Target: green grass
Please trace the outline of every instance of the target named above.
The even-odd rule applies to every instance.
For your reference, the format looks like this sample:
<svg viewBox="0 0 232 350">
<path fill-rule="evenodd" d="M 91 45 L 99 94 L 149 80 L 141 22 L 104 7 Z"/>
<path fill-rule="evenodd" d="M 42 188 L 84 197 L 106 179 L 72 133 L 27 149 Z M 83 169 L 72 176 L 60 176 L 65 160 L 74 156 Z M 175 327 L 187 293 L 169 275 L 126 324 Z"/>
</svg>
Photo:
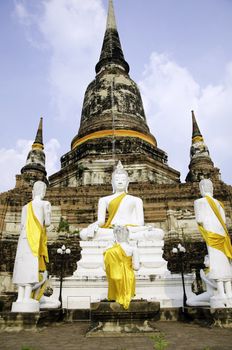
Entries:
<svg viewBox="0 0 232 350">
<path fill-rule="evenodd" d="M 169 344 L 169 342 L 165 339 L 165 335 L 163 333 L 159 333 L 159 334 L 152 336 L 151 337 L 152 341 L 153 339 L 153 346 L 154 350 L 165 350 Z"/>
</svg>

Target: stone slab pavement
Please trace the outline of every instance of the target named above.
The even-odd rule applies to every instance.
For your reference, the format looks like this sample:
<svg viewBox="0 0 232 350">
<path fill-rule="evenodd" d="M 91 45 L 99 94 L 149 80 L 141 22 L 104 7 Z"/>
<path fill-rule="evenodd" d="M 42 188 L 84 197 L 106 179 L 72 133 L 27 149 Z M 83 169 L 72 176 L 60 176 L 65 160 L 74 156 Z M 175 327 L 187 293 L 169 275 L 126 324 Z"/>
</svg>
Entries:
<svg viewBox="0 0 232 350">
<path fill-rule="evenodd" d="M 86 337 L 85 335 L 89 326 L 89 322 L 77 322 L 73 323 L 61 323 L 33 331 L 5 332 L 0 333 L 0 350 L 22 350 L 23 348 L 29 350 L 56 350 L 60 349 L 65 350 L 134 350 L 149 350 L 156 349 L 153 342 L 148 335 L 138 337 L 134 335 L 129 337 L 128 336 L 120 337 Z M 178 322 L 163 322 L 159 321 L 154 323 L 157 329 L 165 335 L 165 339 L 170 343 L 166 349 L 167 350 L 232 350 L 232 329 L 212 328 L 203 327 L 195 324 L 190 324 Z"/>
</svg>

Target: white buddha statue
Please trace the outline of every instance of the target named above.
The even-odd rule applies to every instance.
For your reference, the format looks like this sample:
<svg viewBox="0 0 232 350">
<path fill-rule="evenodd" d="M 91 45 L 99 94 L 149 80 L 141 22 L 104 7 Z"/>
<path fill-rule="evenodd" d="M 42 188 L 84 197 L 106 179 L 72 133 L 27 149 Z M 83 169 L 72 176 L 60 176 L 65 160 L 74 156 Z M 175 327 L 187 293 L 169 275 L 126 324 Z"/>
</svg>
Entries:
<svg viewBox="0 0 232 350">
<path fill-rule="evenodd" d="M 164 233 L 162 229 L 154 228 L 150 226 L 144 226 L 144 220 L 143 203 L 140 198 L 127 194 L 129 182 L 128 174 L 123 167 L 120 161 L 112 175 L 112 180 L 113 194 L 105 197 L 100 198 L 98 205 L 98 216 L 97 221 L 81 231 L 80 236 L 82 240 L 114 241 L 113 226 L 126 226 L 129 231 L 129 239 L 134 240 L 145 241 L 149 240 L 150 241 L 157 240 L 159 241 L 163 239 Z M 107 217 L 107 211 L 108 213 L 108 220 Z"/>
<path fill-rule="evenodd" d="M 209 256 L 210 273 L 209 274 L 210 279 L 216 280 L 217 286 L 217 292 L 211 299 L 211 306 L 216 307 L 223 307 L 221 306 L 230 307 L 232 300 L 232 290 L 231 286 L 232 276 L 232 267 L 231 263 L 232 255 L 232 247 L 228 231 L 225 222 L 225 213 L 223 204 L 214 198 L 213 197 L 213 185 L 210 179 L 205 179 L 200 181 L 199 187 L 202 197 L 194 202 L 195 215 L 199 230 L 206 242 Z"/>
<path fill-rule="evenodd" d="M 34 183 L 32 194 L 34 199 L 31 201 L 22 208 L 21 221 L 21 227 L 16 254 L 13 275 L 13 283 L 17 285 L 18 289 L 18 296 L 16 301 L 12 306 L 12 311 L 31 312 L 39 311 L 39 299 L 43 294 L 43 292 L 38 293 L 38 287 L 42 287 L 47 280 L 46 262 L 48 262 L 47 239 L 45 227 L 50 225 L 51 210 L 51 206 L 49 202 L 43 200 L 46 192 L 46 184 L 40 180 Z M 32 298 L 32 292 L 38 296 L 38 298 Z"/>
</svg>

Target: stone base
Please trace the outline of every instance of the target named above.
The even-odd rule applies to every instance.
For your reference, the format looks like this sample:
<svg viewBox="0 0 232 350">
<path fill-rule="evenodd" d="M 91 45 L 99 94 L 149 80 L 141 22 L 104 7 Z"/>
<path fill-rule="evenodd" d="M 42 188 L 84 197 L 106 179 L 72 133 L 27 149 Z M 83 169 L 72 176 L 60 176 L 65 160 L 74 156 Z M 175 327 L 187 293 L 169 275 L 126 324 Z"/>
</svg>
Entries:
<svg viewBox="0 0 232 350">
<path fill-rule="evenodd" d="M 183 319 L 183 314 L 186 320 L 195 322 L 196 323 L 203 325 L 210 326 L 214 326 L 224 328 L 232 328 L 232 308 L 222 308 L 212 309 L 208 307 L 187 307 L 183 309 L 184 313 L 182 311 L 182 321 Z"/>
<path fill-rule="evenodd" d="M 158 331 L 149 321 L 145 320 L 137 320 L 133 321 L 131 320 L 125 321 L 112 321 L 92 323 L 90 329 L 86 334 L 86 337 L 113 337 L 138 336 L 151 335 Z"/>
<path fill-rule="evenodd" d="M 175 307 L 179 307 L 183 305 L 183 290 L 181 278 L 180 274 L 172 274 L 174 275 L 160 276 L 150 276 L 150 278 L 146 277 L 136 277 L 136 296 L 133 300 L 138 300 L 155 301 L 160 303 L 160 307 L 164 308 Z M 99 278 L 78 278 L 73 276 L 64 279 L 63 282 L 62 295 L 63 307 L 69 309 L 90 309 L 91 303 L 103 300 L 107 300 L 108 284 L 105 277 Z M 191 287 L 193 279 L 193 275 L 185 275 L 185 284 L 187 297 L 192 296 Z M 54 298 L 58 298 L 59 294 L 59 279 L 53 279 L 51 280 Z"/>
<path fill-rule="evenodd" d="M 47 326 L 55 322 L 62 320 L 64 316 L 62 308 L 55 310 L 50 310 L 33 313 L 19 312 L 0 312 L 0 331 L 6 332 L 10 332 L 24 330 L 34 330 L 41 327 Z"/>
<path fill-rule="evenodd" d="M 91 316 L 91 325 L 90 329 L 86 335 L 88 337 L 121 337 L 127 335 L 134 335 L 138 336 L 138 334 L 142 335 L 145 333 L 152 333 L 157 332 L 156 328 L 148 320 L 157 320 L 159 317 L 159 313 L 160 305 L 158 302 L 136 301 L 132 301 L 127 311 L 122 306 L 115 302 L 104 302 L 92 303 L 90 308 Z"/>
<path fill-rule="evenodd" d="M 14 302 L 12 303 L 12 307 L 11 311 L 13 312 L 17 312 L 24 313 L 22 312 L 29 313 L 34 313 L 39 312 L 40 308 L 40 305 L 38 301 L 34 300 L 31 302 L 26 303 L 24 302 Z"/>
<path fill-rule="evenodd" d="M 91 321 L 111 321 L 126 320 L 130 319 L 131 320 L 158 319 L 160 308 L 160 302 L 152 302 L 137 300 L 131 302 L 127 310 L 124 309 L 123 306 L 116 302 L 104 301 L 93 303 L 92 302 L 90 306 L 91 316 Z"/>
<path fill-rule="evenodd" d="M 12 304 L 17 298 L 17 292 L 7 292 L 0 294 L 0 312 L 7 311 L 11 310 Z"/>
</svg>

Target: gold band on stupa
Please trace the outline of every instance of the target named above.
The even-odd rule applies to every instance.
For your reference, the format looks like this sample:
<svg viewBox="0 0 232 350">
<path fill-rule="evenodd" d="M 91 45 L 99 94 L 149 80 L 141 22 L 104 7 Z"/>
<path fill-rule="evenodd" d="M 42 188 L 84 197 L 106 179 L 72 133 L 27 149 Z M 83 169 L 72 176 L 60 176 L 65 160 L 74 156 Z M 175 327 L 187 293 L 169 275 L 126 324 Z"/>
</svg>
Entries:
<svg viewBox="0 0 232 350">
<path fill-rule="evenodd" d="M 101 138 L 112 136 L 125 137 L 134 137 L 139 138 L 147 142 L 156 147 L 157 145 L 155 140 L 152 136 L 146 135 L 140 132 L 132 130 L 127 130 L 122 129 L 118 130 L 103 130 L 94 132 L 76 140 L 72 145 L 72 149 L 73 149 L 90 140 Z"/>
<path fill-rule="evenodd" d="M 33 143 L 32 148 L 33 149 L 38 149 L 43 150 L 44 148 L 44 146 L 42 144 L 38 143 Z"/>
<path fill-rule="evenodd" d="M 192 138 L 192 143 L 203 142 L 204 140 L 202 136 L 196 136 Z"/>
</svg>

